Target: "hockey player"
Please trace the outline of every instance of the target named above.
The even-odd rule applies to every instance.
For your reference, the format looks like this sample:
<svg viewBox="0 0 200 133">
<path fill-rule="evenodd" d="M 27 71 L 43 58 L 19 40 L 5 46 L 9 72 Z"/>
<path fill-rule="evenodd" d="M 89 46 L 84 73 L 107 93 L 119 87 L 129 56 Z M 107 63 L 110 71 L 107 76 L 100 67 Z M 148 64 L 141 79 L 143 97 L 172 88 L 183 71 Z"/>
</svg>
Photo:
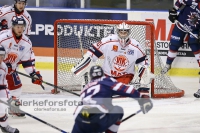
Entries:
<svg viewBox="0 0 200 133">
<path fill-rule="evenodd" d="M 8 29 L 7 21 L 4 19 L 1 21 L 0 22 L 0 31 Z"/>
<path fill-rule="evenodd" d="M 25 7 L 27 4 L 27 0 L 14 0 L 14 5 L 8 6 L 4 6 L 1 8 L 0 9 L 0 21 L 4 19 L 8 22 L 8 28 L 12 28 L 12 18 L 15 16 L 22 16 L 26 22 L 26 26 L 24 30 L 24 34 L 28 36 L 30 38 L 32 23 L 32 19 L 30 15 L 26 10 Z M 31 58 L 33 65 L 35 65 L 35 55 L 33 51 L 32 54 Z M 18 63 L 21 64 L 21 62 Z"/>
<path fill-rule="evenodd" d="M 173 8 L 169 10 L 169 20 L 173 23 L 177 20 L 178 20 L 172 32 L 169 49 L 165 67 L 161 70 L 161 73 L 164 74 L 168 72 L 171 68 L 171 65 L 175 58 L 176 58 L 178 50 L 181 46 L 183 46 L 184 37 L 188 34 L 189 36 L 188 44 L 192 50 L 199 66 L 200 68 L 200 46 L 199 41 L 200 39 L 197 39 L 193 36 L 188 33 L 189 32 L 191 32 L 198 37 L 200 32 L 199 30 L 200 26 L 200 8 L 199 4 L 200 4 L 199 0 L 177 0 Z M 199 90 L 195 93 L 194 94 L 195 97 L 200 98 L 200 84 L 199 86 Z M 177 16 L 177 12 L 182 6 L 183 8 Z M 183 25 L 184 27 L 180 26 Z"/>
<path fill-rule="evenodd" d="M 141 77 L 146 67 L 147 67 L 146 56 L 142 49 L 140 44 L 136 40 L 129 37 L 130 33 L 130 26 L 124 22 L 116 26 L 117 30 L 117 34 L 112 34 L 107 37 L 103 38 L 100 42 L 95 43 L 92 45 L 79 63 L 71 69 L 72 72 L 77 75 L 81 75 L 82 76 L 88 69 L 91 62 L 92 61 L 94 62 L 103 55 L 105 58 L 104 57 L 103 69 L 106 76 L 110 76 L 115 78 L 116 79 L 120 82 L 127 84 L 129 84 L 133 78 L 135 73 L 135 64 L 142 66 L 139 70 L 139 77 Z"/>
<path fill-rule="evenodd" d="M 31 32 L 32 19 L 31 18 L 30 14 L 26 11 L 25 7 L 27 3 L 27 0 L 14 0 L 14 5 L 8 6 L 4 6 L 1 8 L 0 9 L 0 20 L 1 22 L 4 18 L 8 23 L 8 28 L 12 28 L 12 18 L 15 16 L 22 16 L 26 22 L 26 26 L 24 30 L 24 34 L 28 36 L 30 36 Z"/>
<path fill-rule="evenodd" d="M 6 89 L 7 87 L 6 76 L 8 72 L 8 69 L 6 65 L 3 61 L 6 53 L 5 54 L 5 50 L 1 45 L 0 47 L 0 76 L 1 74 L 0 81 L 0 99 L 4 101 L 7 101 L 8 99 L 8 94 Z M 19 133 L 19 130 L 8 125 L 8 121 L 6 120 L 8 119 L 5 109 L 6 111 L 6 106 L 0 102 L 0 127 L 3 133 Z"/>
<path fill-rule="evenodd" d="M 22 61 L 22 65 L 25 70 L 31 77 L 35 77 L 39 79 L 36 80 L 32 79 L 32 83 L 36 84 L 41 85 L 42 81 L 42 77 L 40 74 L 40 72 L 35 70 L 35 68 L 32 63 L 31 58 L 32 48 L 32 44 L 30 40 L 23 32 L 24 28 L 25 28 L 26 22 L 23 17 L 19 16 L 14 16 L 12 22 L 12 28 L 8 30 L 2 31 L 0 35 L 0 45 L 4 47 L 6 52 L 6 55 L 4 61 L 6 64 L 8 68 L 8 73 L 6 77 L 8 84 L 8 88 L 10 91 L 11 99 L 9 99 L 9 102 L 14 105 L 18 107 L 19 107 L 19 104 L 13 104 L 14 102 L 19 103 L 19 98 L 21 94 L 21 85 L 22 87 L 21 81 L 16 71 L 17 63 Z M 12 113 L 18 116 L 24 116 L 24 114 L 19 113 L 15 113 L 11 110 Z"/>
<path fill-rule="evenodd" d="M 134 98 L 137 100 L 140 106 L 143 113 L 145 114 L 152 109 L 153 105 L 149 97 L 149 88 L 139 88 L 138 90 L 134 89 L 134 86 L 128 86 L 120 82 L 117 82 L 117 80 L 111 77 L 108 77 L 104 76 L 104 72 L 100 66 L 92 66 L 89 73 L 90 75 L 91 81 L 85 86 L 81 93 L 82 105 L 79 105 L 76 109 L 74 113 L 75 123 L 72 130 L 72 133 L 98 133 L 102 132 L 109 133 L 117 133 L 118 131 L 119 126 L 124 113 L 123 112 L 123 108 L 119 106 L 114 106 L 112 103 L 112 97 L 113 95 L 117 95 Z"/>
</svg>

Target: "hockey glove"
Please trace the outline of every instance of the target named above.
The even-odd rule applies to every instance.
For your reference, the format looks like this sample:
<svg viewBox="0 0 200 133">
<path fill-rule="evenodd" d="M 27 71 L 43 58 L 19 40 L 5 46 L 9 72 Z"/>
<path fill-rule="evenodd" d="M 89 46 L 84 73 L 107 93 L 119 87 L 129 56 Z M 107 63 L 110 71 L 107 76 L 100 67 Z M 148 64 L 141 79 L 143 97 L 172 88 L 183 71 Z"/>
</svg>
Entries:
<svg viewBox="0 0 200 133">
<path fill-rule="evenodd" d="M 42 76 L 41 76 L 39 71 L 35 72 L 35 71 L 31 73 L 30 76 L 33 77 L 33 78 L 32 78 L 32 83 L 35 84 L 41 85 L 42 83 Z M 38 79 L 33 79 L 34 78 L 36 78 Z"/>
<path fill-rule="evenodd" d="M 169 10 L 169 17 L 168 17 L 171 22 L 174 23 L 177 18 L 178 18 L 177 14 L 177 10 L 174 8 L 170 9 Z"/>
<path fill-rule="evenodd" d="M 7 21 L 4 19 L 0 22 L 0 31 L 8 29 Z"/>
<path fill-rule="evenodd" d="M 138 90 L 140 93 L 140 99 L 139 97 L 138 102 L 143 113 L 144 114 L 145 114 L 150 111 L 153 107 L 153 104 L 149 96 L 149 88 L 139 88 Z"/>
</svg>

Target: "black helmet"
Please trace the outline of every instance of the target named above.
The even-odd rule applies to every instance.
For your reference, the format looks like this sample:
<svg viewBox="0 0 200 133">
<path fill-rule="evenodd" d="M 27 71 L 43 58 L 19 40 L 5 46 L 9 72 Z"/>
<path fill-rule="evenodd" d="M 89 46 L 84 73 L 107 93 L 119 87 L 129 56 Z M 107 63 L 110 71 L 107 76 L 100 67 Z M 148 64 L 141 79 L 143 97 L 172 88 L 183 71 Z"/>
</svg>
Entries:
<svg viewBox="0 0 200 133">
<path fill-rule="evenodd" d="M 20 2 L 23 2 L 27 3 L 27 0 L 18 0 L 14 0 L 16 4 L 18 1 Z"/>
<path fill-rule="evenodd" d="M 105 75 L 104 74 L 103 69 L 99 66 L 95 65 L 97 66 L 92 66 L 89 73 L 90 75 L 91 80 L 93 80 L 101 77 Z"/>
<path fill-rule="evenodd" d="M 14 16 L 12 20 L 12 24 L 13 26 L 18 25 L 22 25 L 26 26 L 26 22 L 22 16 Z"/>
</svg>

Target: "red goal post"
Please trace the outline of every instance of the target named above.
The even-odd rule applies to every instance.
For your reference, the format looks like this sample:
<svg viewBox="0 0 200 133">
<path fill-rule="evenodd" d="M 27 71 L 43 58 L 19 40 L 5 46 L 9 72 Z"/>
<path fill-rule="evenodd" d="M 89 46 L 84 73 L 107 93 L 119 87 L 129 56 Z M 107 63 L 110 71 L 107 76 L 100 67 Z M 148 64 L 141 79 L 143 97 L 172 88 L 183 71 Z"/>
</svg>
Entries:
<svg viewBox="0 0 200 133">
<path fill-rule="evenodd" d="M 155 98 L 160 98 L 181 97 L 184 95 L 184 91 L 176 87 L 173 83 L 168 75 L 161 75 L 160 72 L 163 67 L 163 64 L 158 52 L 157 48 L 155 46 L 155 39 L 154 41 L 155 34 L 155 30 L 153 22 L 139 21 L 113 20 L 94 20 L 90 19 L 86 20 L 70 19 L 61 19 L 55 21 L 54 26 L 54 84 L 65 88 L 71 90 L 80 89 L 81 85 L 81 82 L 83 82 L 83 77 L 79 77 L 70 72 L 70 69 L 82 58 L 81 51 L 78 36 L 78 32 L 80 30 L 84 53 L 90 47 L 92 43 L 99 41 L 104 37 L 109 34 L 116 32 L 115 26 L 120 23 L 125 22 L 131 26 L 131 32 L 130 36 L 140 42 L 140 43 L 147 54 L 149 58 L 150 66 L 150 71 L 155 74 L 155 78 L 151 84 L 151 96 Z M 97 61 L 97 64 L 101 65 L 103 58 L 102 58 Z M 146 75 L 144 73 L 143 78 L 145 82 Z"/>
</svg>

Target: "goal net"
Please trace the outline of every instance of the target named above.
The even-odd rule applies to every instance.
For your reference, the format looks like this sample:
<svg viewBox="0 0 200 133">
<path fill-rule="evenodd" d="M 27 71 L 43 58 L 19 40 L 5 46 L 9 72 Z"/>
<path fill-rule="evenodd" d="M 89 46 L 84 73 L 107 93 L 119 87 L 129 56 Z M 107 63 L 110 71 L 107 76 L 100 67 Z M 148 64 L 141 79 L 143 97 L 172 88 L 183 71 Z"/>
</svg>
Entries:
<svg viewBox="0 0 200 133">
<path fill-rule="evenodd" d="M 156 48 L 154 40 L 154 30 L 155 30 L 154 26 L 151 22 L 139 21 L 132 21 L 110 20 L 84 20 L 63 19 L 57 20 L 54 24 L 54 81 L 55 85 L 62 87 L 68 90 L 80 90 L 84 81 L 84 77 L 75 75 L 70 71 L 72 67 L 80 61 L 82 57 L 82 52 L 86 52 L 89 47 L 94 43 L 100 41 L 104 37 L 108 36 L 110 34 L 116 34 L 116 25 L 120 23 L 125 22 L 131 26 L 130 36 L 136 40 L 140 43 L 147 54 L 150 66 L 150 71 L 155 74 L 155 78 L 149 87 L 151 88 L 151 96 L 155 98 L 161 98 L 180 97 L 184 95 L 184 91 L 176 87 L 173 83 L 168 75 L 159 74 L 161 70 L 164 66 Z M 104 57 L 101 57 L 95 64 L 102 65 Z M 146 71 L 142 78 L 144 82 L 148 77 L 147 73 Z M 78 31 L 82 37 L 80 38 L 78 36 Z M 82 42 L 82 46 L 80 45 L 79 38 Z"/>
</svg>

